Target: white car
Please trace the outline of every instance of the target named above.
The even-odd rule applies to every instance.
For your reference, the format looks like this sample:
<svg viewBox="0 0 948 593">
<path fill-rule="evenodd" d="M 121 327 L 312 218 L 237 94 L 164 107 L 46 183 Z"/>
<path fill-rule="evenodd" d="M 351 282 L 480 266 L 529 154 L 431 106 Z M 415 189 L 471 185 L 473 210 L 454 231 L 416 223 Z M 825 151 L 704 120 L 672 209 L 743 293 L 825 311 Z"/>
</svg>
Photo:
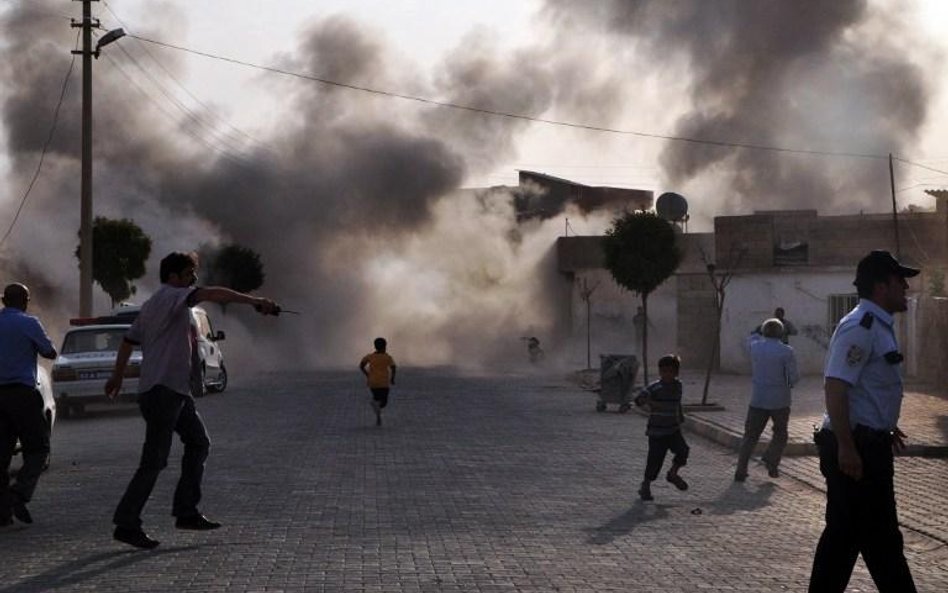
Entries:
<svg viewBox="0 0 948 593">
<path fill-rule="evenodd" d="M 68 330 L 64 337 L 62 346 L 52 368 L 52 389 L 55 400 L 63 416 L 69 418 L 73 413 L 82 414 L 87 404 L 109 402 L 103 387 L 113 371 L 118 350 L 130 325 L 126 323 L 99 323 L 90 325 L 79 325 Z M 136 401 L 142 353 L 136 346 L 126 367 L 122 388 L 116 399 L 120 401 Z"/>
<path fill-rule="evenodd" d="M 44 415 L 51 434 L 56 418 L 56 404 L 52 392 L 49 374 L 44 367 L 37 365 L 37 383 L 36 388 L 41 393 L 44 404 Z M 17 442 L 14 449 L 14 455 L 21 452 L 20 442 Z M 44 468 L 48 469 L 50 461 L 48 456 Z"/>
</svg>

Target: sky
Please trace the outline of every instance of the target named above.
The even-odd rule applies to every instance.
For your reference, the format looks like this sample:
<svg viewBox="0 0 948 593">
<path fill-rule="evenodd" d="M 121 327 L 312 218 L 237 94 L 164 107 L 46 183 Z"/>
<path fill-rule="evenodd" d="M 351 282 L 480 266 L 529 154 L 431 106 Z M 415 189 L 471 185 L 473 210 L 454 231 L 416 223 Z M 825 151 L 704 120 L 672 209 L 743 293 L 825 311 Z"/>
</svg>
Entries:
<svg viewBox="0 0 948 593">
<path fill-rule="evenodd" d="M 149 276 L 138 281 L 140 299 L 155 289 L 156 258 L 170 250 L 211 249 L 235 242 L 261 253 L 272 297 L 308 315 L 270 325 L 228 309 L 228 337 L 254 336 L 272 363 L 298 355 L 315 364 L 340 363 L 358 355 L 376 334 L 401 344 L 407 359 L 428 364 L 489 359 L 522 350 L 524 335 L 552 336 L 558 293 L 551 249 L 568 216 L 572 233 L 596 235 L 608 227 L 613 213 L 565 211 L 550 219 L 517 222 L 509 192 L 477 193 L 467 189 L 516 184 L 518 169 L 534 170 L 585 183 L 680 193 L 690 201 L 691 231 L 709 231 L 714 216 L 766 209 L 816 208 L 823 214 L 887 211 L 890 203 L 887 153 L 900 157 L 895 173 L 900 207 L 933 205 L 923 189 L 948 186 L 948 165 L 944 24 L 948 23 L 948 3 L 924 0 L 854 0 L 757 3 L 740 0 L 461 1 L 283 1 L 266 6 L 241 0 L 111 0 L 92 4 L 104 27 L 217 56 L 380 91 L 578 125 L 566 126 L 472 112 L 318 83 L 126 38 L 104 48 L 95 64 L 95 214 L 134 219 L 154 240 Z M 74 71 L 41 172 L 27 201 L 20 202 L 43 151 L 76 34 L 68 26 L 81 4 L 64 0 L 0 0 L 0 42 L 8 58 L 0 68 L 4 179 L 0 203 L 0 231 L 13 228 L 0 250 L 0 272 L 46 289 L 49 314 L 64 320 L 75 307 L 78 276 L 73 252 L 78 218 L 79 75 Z M 97 290 L 96 310 L 108 310 L 108 299 Z M 739 148 L 736 144 L 792 149 L 788 151 Z M 9 226 L 21 202 L 22 216 Z"/>
<path fill-rule="evenodd" d="M 401 54 L 417 70 L 430 72 L 473 35 L 485 35 L 502 52 L 549 39 L 550 33 L 541 13 L 542 1 L 454 0 L 446 2 L 329 0 L 316 3 L 303 0 L 282 0 L 276 10 L 261 10 L 258 3 L 229 0 L 148 3 L 132 0 L 113 0 L 108 4 L 128 24 L 140 30 L 148 24 L 153 6 L 166 6 L 179 16 L 180 26 L 168 32 L 164 40 L 208 52 L 262 64 L 272 64 L 275 54 L 292 51 L 296 40 L 314 22 L 332 15 L 347 15 L 373 29 L 386 43 L 389 51 Z M 676 187 L 665 187 L 657 157 L 662 141 L 632 140 L 600 133 L 575 134 L 565 129 L 536 124 L 518 138 L 517 153 L 489 170 L 470 175 L 465 184 L 472 187 L 516 183 L 516 169 L 535 169 L 592 184 L 675 191 Z M 186 72 L 188 87 L 204 100 L 224 108 L 230 120 L 246 130 L 268 125 L 273 95 L 267 91 L 271 78 L 240 67 L 215 63 L 199 57 L 189 57 Z M 940 52 L 948 51 L 944 28 L 948 23 L 948 4 L 935 0 L 913 2 L 880 0 L 871 4 L 884 12 L 904 12 L 910 23 L 906 30 Z M 943 170 L 948 169 L 948 149 L 943 141 L 948 125 L 948 93 L 939 88 L 922 131 L 905 157 Z M 948 185 L 948 177 L 915 167 L 900 172 L 899 190 L 918 185 L 900 192 L 899 199 L 929 207 L 933 202 L 922 190 L 934 184 Z M 619 128 L 658 134 L 675 134 L 663 118 L 652 114 L 644 118 L 630 115 Z M 413 105 L 393 99 L 391 109 L 413 110 Z M 946 71 L 939 69 L 927 74 L 944 79 Z M 656 100 L 662 108 L 668 104 L 667 96 Z M 112 22 L 108 11 L 100 9 L 104 19 Z M 601 123 L 592 118 L 577 123 Z"/>
</svg>

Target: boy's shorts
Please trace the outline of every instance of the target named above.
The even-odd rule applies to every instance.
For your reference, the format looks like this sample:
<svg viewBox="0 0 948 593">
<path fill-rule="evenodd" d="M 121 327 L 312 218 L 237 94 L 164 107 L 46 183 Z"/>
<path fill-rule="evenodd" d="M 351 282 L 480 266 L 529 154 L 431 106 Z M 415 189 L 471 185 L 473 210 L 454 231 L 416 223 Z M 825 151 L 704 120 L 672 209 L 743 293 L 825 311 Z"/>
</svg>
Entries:
<svg viewBox="0 0 948 593">
<path fill-rule="evenodd" d="M 374 400 L 378 402 L 381 408 L 384 408 L 387 404 L 390 388 L 386 387 L 387 388 L 371 388 L 372 395 Z"/>
</svg>

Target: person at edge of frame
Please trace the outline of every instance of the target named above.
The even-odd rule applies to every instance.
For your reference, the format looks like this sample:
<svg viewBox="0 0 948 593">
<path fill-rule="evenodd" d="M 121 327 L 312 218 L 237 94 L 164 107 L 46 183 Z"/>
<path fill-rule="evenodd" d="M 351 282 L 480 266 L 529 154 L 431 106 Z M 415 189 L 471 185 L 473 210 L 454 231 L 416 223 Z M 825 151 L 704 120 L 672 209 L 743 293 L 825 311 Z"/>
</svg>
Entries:
<svg viewBox="0 0 948 593">
<path fill-rule="evenodd" d="M 820 468 L 828 486 L 825 525 L 815 552 L 809 586 L 810 593 L 844 592 L 849 581 L 857 558 L 860 553 L 880 593 L 911 593 L 917 591 L 904 552 L 902 535 L 898 523 L 894 486 L 894 452 L 904 449 L 906 435 L 897 427 L 903 396 L 901 365 L 903 360 L 893 327 L 895 313 L 907 311 L 907 279 L 917 275 L 920 270 L 902 265 L 889 252 L 874 250 L 859 262 L 854 283 L 860 299 L 856 307 L 840 321 L 831 339 L 826 363 L 824 385 L 826 409 L 822 428 L 813 436 L 819 450 Z"/>
</svg>

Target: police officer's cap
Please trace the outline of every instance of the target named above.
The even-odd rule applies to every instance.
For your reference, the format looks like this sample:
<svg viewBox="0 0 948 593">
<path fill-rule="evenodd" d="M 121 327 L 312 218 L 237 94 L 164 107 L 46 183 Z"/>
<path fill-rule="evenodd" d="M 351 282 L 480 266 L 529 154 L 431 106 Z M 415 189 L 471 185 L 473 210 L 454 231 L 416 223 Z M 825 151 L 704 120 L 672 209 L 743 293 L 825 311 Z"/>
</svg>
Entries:
<svg viewBox="0 0 948 593">
<path fill-rule="evenodd" d="M 890 252 L 882 250 L 873 250 L 858 263 L 855 285 L 887 280 L 892 274 L 905 278 L 913 277 L 919 274 L 921 270 L 900 264 Z"/>
</svg>

